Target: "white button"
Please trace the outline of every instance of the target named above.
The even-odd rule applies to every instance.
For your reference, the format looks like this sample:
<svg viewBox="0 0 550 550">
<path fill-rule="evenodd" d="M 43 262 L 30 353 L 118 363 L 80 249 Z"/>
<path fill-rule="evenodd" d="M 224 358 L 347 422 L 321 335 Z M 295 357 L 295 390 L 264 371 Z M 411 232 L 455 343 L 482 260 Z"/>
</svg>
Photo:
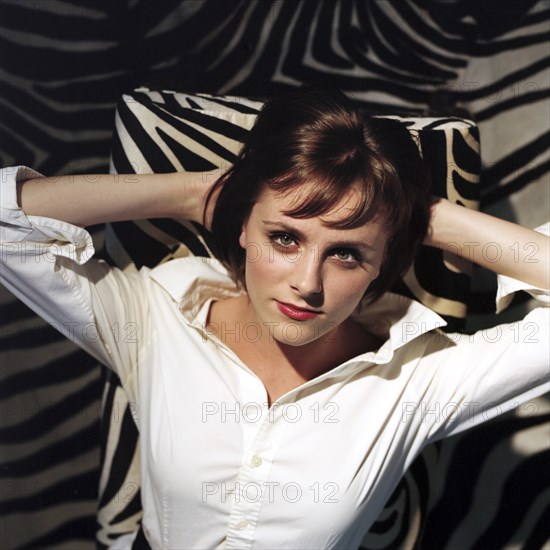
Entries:
<svg viewBox="0 0 550 550">
<path fill-rule="evenodd" d="M 262 458 L 256 455 L 252 457 L 252 465 L 255 467 L 259 467 L 262 463 Z"/>
<path fill-rule="evenodd" d="M 245 529 L 248 525 L 248 521 L 243 519 L 237 524 L 237 528 L 240 530 L 241 530 Z"/>
</svg>

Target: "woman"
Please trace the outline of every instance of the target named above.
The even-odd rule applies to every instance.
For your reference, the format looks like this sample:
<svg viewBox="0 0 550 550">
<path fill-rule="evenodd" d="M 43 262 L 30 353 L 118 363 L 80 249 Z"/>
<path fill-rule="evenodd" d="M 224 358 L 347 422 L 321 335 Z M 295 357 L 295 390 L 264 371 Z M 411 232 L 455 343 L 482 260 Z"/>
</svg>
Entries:
<svg viewBox="0 0 550 550">
<path fill-rule="evenodd" d="M 499 337 L 444 335 L 436 330 L 444 320 L 420 304 L 386 291 L 410 264 L 420 243 L 457 250 L 469 259 L 525 284 L 507 281 L 508 289 L 549 288 L 549 239 L 537 232 L 441 201 L 430 204 L 427 180 L 413 143 L 389 130 L 390 122 L 363 119 L 345 95 L 330 91 L 306 90 L 266 104 L 234 166 L 211 189 L 204 174 L 173 174 L 125 177 L 105 175 L 89 184 L 85 175 L 46 179 L 26 168 L 2 171 L 2 278 L 6 285 L 57 328 L 118 373 L 128 394 L 141 439 L 143 536 L 153 548 L 357 548 L 399 479 L 424 445 L 480 422 L 548 390 L 548 311 L 539 307 L 518 324 L 501 326 Z M 91 259 L 93 248 L 84 226 L 100 222 L 171 216 L 203 222 L 211 228 L 219 260 L 179 258 L 156 268 L 126 274 Z M 482 254 L 486 243 L 500 247 L 501 259 L 496 264 Z M 132 536 L 114 546 L 130 545 Z"/>
</svg>

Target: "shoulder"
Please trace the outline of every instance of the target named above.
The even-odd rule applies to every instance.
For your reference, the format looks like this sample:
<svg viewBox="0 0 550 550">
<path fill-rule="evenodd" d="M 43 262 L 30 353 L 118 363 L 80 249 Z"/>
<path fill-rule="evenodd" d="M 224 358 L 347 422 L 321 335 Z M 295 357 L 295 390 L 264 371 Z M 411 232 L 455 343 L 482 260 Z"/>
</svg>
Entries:
<svg viewBox="0 0 550 550">
<path fill-rule="evenodd" d="M 175 259 L 152 269 L 144 268 L 140 269 L 140 275 L 151 281 L 154 287 L 160 289 L 176 303 L 182 311 L 199 309 L 205 301 L 210 298 L 219 299 L 242 295 L 243 291 L 239 289 L 224 266 L 217 259 L 193 256 Z"/>
</svg>

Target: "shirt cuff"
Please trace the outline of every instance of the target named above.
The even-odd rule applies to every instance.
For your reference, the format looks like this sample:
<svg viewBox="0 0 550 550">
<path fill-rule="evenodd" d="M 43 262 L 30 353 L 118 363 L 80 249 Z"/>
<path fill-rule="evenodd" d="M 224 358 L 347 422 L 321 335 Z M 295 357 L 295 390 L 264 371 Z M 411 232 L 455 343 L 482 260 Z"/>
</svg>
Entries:
<svg viewBox="0 0 550 550">
<path fill-rule="evenodd" d="M 0 169 L 0 241 L 5 249 L 4 254 L 30 255 L 45 254 L 52 257 L 63 256 L 82 264 L 92 257 L 94 253 L 93 243 L 89 232 L 82 228 L 69 223 L 42 216 L 27 216 L 17 202 L 17 188 L 16 184 L 34 178 L 44 178 L 42 174 L 25 166 L 14 166 Z"/>
<path fill-rule="evenodd" d="M 0 169 L 0 205 L 1 219 L 4 224 L 11 224 L 29 230 L 24 233 L 29 233 L 32 229 L 29 221 L 24 213 L 19 206 L 17 200 L 17 182 L 22 182 L 35 177 L 45 177 L 39 173 L 25 166 L 14 166 Z M 3 230 L 2 241 L 7 240 Z"/>
<path fill-rule="evenodd" d="M 550 291 L 531 285 L 504 275 L 498 275 L 497 278 L 498 285 L 496 297 L 496 314 L 500 313 L 509 306 L 515 293 L 522 290 L 527 292 L 543 305 L 550 306 Z M 535 230 L 550 237 L 550 222 L 536 228 Z"/>
</svg>

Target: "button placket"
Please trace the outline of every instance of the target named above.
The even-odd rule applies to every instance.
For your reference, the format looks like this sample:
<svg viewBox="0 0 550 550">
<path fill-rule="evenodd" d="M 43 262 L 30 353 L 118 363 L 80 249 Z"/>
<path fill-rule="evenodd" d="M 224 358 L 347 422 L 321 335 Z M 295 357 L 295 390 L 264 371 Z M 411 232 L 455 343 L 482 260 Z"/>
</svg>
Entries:
<svg viewBox="0 0 550 550">
<path fill-rule="evenodd" d="M 263 461 L 261 457 L 257 455 L 254 455 L 252 458 L 251 463 L 253 467 L 257 468 L 262 465 Z"/>
<path fill-rule="evenodd" d="M 247 528 L 249 524 L 247 520 L 246 519 L 242 519 L 237 525 L 237 529 L 242 530 L 246 529 L 246 526 Z"/>
<path fill-rule="evenodd" d="M 249 430 L 248 445 L 244 447 L 244 460 L 236 483 L 237 489 L 231 512 L 233 529 L 228 530 L 226 542 L 226 548 L 242 549 L 251 547 L 261 508 L 266 498 L 266 483 L 269 479 L 270 467 L 276 452 L 278 443 L 284 430 L 284 423 L 280 410 L 267 414 L 267 404 L 266 411 L 258 425 L 253 427 L 243 422 L 243 431 Z"/>
</svg>

